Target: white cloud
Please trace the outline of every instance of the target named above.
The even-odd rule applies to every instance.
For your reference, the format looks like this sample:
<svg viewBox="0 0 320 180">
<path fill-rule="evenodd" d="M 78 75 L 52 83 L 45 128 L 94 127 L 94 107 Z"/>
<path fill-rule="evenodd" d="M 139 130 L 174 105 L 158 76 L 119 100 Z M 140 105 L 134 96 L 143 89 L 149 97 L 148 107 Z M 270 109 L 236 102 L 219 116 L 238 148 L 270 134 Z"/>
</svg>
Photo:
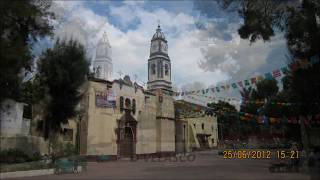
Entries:
<svg viewBox="0 0 320 180">
<path fill-rule="evenodd" d="M 120 69 L 123 73 L 128 74 L 132 77 L 137 73 L 139 82 L 147 82 L 147 62 L 149 55 L 150 40 L 156 28 L 158 19 L 160 21 L 161 27 L 165 34 L 168 41 L 169 49 L 169 53 L 172 63 L 173 82 L 175 86 L 181 86 L 185 84 L 191 84 L 195 81 L 200 81 L 206 86 L 229 80 L 232 76 L 241 76 L 244 72 L 261 67 L 266 63 L 266 58 L 275 46 L 284 42 L 278 39 L 268 44 L 257 42 L 252 46 L 246 41 L 240 39 L 236 32 L 236 25 L 228 25 L 233 29 L 225 29 L 232 34 L 232 39 L 228 41 L 221 39 L 220 36 L 215 37 L 207 31 L 199 30 L 194 26 L 196 19 L 190 15 L 182 13 L 175 13 L 167 11 L 163 9 L 148 10 L 143 8 L 143 2 L 127 1 L 121 6 L 115 6 L 109 5 L 110 14 L 122 27 L 127 27 L 132 23 L 140 22 L 135 24 L 135 28 L 124 31 L 112 24 L 109 17 L 99 15 L 88 8 L 80 1 L 52 1 L 56 4 L 52 9 L 61 16 L 63 21 L 55 32 L 57 37 L 72 37 L 78 39 L 82 43 L 86 45 L 90 57 L 94 57 L 95 47 L 97 42 L 105 30 L 111 43 L 113 53 L 114 77 L 118 77 L 117 73 Z M 213 25 L 212 31 L 219 32 Z M 210 47 L 206 41 L 211 41 Z"/>
<path fill-rule="evenodd" d="M 278 47 L 285 47 L 285 41 L 279 36 L 275 37 L 269 42 L 258 41 L 252 44 L 246 40 L 240 39 L 239 35 L 235 31 L 232 36 L 234 38 L 230 41 L 226 41 L 219 39 L 214 39 L 212 43 L 216 45 L 210 46 L 206 46 L 202 48 L 202 52 L 204 56 L 200 63 L 201 68 L 207 71 L 214 71 L 218 69 L 221 69 L 231 77 L 237 79 L 240 77 L 240 79 L 246 78 L 257 70 L 265 66 L 271 62 L 267 62 L 274 50 L 280 48 Z M 278 54 L 278 59 L 274 59 L 271 63 L 281 64 L 282 61 L 286 52 L 284 48 L 284 50 L 280 52 L 282 54 Z"/>
</svg>

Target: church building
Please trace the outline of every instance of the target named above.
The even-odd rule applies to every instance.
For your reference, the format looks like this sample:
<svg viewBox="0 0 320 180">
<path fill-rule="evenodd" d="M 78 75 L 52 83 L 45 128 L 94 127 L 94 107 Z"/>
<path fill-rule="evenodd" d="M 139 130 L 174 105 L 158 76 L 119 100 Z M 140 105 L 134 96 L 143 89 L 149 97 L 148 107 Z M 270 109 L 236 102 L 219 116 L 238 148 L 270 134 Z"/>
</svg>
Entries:
<svg viewBox="0 0 320 180">
<path fill-rule="evenodd" d="M 119 79 L 111 80 L 112 74 L 112 67 L 111 46 L 105 33 L 97 45 L 96 56 L 93 62 L 94 77 L 90 77 L 83 87 L 84 96 L 80 103 L 80 116 L 73 120 L 78 122 L 78 128 L 72 128 L 74 137 L 69 139 L 77 142 L 80 154 L 91 157 L 95 157 L 101 155 L 107 155 L 115 159 L 150 154 L 156 154 L 161 155 L 175 152 L 175 128 L 174 99 L 170 95 L 172 90 L 171 77 L 171 63 L 169 58 L 167 41 L 159 25 L 151 40 L 150 55 L 147 62 L 148 74 L 147 90 L 132 80 L 127 75 Z M 79 133 L 75 133 L 76 129 L 78 129 Z"/>
</svg>

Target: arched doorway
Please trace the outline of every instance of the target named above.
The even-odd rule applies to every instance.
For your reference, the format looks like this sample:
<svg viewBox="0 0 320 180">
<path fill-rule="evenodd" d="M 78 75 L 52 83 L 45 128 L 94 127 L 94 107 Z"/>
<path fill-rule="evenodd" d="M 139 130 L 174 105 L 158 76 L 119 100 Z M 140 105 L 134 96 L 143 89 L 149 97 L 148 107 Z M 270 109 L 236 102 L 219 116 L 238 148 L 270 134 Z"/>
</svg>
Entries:
<svg viewBox="0 0 320 180">
<path fill-rule="evenodd" d="M 118 155 L 120 158 L 127 157 L 132 157 L 134 154 L 135 156 L 136 140 L 136 126 L 137 122 L 130 113 L 129 111 L 126 111 L 124 115 L 118 120 L 117 139 Z"/>
<path fill-rule="evenodd" d="M 120 145 L 120 157 L 131 157 L 134 153 L 134 135 L 132 130 L 131 127 L 125 127 L 123 130 L 121 135 L 122 137 Z"/>
</svg>

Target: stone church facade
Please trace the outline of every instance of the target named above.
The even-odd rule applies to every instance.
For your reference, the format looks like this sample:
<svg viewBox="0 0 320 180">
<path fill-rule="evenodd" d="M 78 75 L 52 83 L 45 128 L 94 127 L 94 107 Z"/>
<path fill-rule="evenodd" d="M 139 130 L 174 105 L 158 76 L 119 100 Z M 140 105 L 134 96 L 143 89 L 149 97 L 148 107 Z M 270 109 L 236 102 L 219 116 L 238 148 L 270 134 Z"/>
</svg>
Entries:
<svg viewBox="0 0 320 180">
<path fill-rule="evenodd" d="M 171 91 L 171 63 L 168 55 L 167 46 L 167 42 L 164 35 L 159 26 L 151 41 L 150 56 L 148 62 L 148 88 L 146 89 L 136 83 L 131 81 L 129 76 L 111 81 L 110 77 L 112 73 L 111 47 L 105 33 L 98 45 L 96 58 L 93 62 L 94 77 L 89 78 L 83 87 L 84 95 L 80 103 L 80 115 L 77 119 L 69 121 L 78 121 L 78 127 L 69 127 L 77 132 L 72 133 L 77 136 L 75 141 L 77 142 L 80 154 L 93 157 L 101 155 L 107 155 L 116 159 L 149 154 L 171 154 L 175 152 L 175 126 L 174 101 L 173 97 L 169 95 Z"/>
</svg>

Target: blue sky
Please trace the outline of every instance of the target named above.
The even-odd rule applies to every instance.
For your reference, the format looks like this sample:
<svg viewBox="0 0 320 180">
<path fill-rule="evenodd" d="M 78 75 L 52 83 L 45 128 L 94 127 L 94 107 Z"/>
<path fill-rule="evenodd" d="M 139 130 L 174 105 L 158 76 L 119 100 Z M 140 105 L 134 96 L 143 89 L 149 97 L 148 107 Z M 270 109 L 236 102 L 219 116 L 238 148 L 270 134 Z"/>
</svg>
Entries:
<svg viewBox="0 0 320 180">
<path fill-rule="evenodd" d="M 112 49 L 112 54 L 114 69 L 114 78 L 119 78 L 118 70 L 133 77 L 136 73 L 138 83 L 147 82 L 147 62 L 149 55 L 150 40 L 156 29 L 158 19 L 167 39 L 169 47 L 169 53 L 172 63 L 172 79 L 174 86 L 178 89 L 189 89 L 202 88 L 221 83 L 245 79 L 256 74 L 261 74 L 282 67 L 285 63 L 286 46 L 281 34 L 277 34 L 271 41 L 265 43 L 261 41 L 251 44 L 246 40 L 241 39 L 237 33 L 242 21 L 236 14 L 223 11 L 212 1 L 203 1 L 199 5 L 191 1 L 166 1 L 54 1 L 51 9 L 59 17 L 52 23 L 56 26 L 55 37 L 66 38 L 75 38 L 85 45 L 90 59 L 95 58 L 95 49 L 97 41 L 101 38 L 103 31 L 107 32 Z"/>
</svg>

